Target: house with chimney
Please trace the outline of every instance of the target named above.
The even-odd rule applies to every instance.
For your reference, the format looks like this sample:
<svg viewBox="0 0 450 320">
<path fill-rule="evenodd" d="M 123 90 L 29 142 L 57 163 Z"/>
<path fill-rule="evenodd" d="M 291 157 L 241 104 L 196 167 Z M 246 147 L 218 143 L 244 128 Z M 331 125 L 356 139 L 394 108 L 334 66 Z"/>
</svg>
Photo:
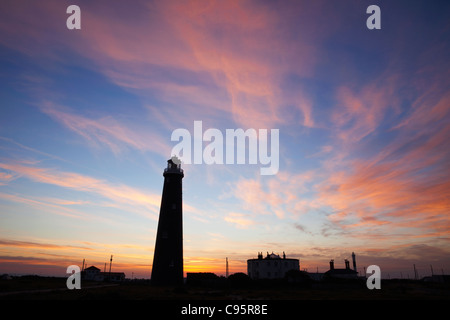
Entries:
<svg viewBox="0 0 450 320">
<path fill-rule="evenodd" d="M 352 253 L 353 261 L 353 269 L 350 268 L 350 262 L 346 259 L 344 260 L 345 266 L 346 267 L 342 269 L 340 268 L 335 268 L 334 261 L 334 259 L 330 260 L 330 270 L 329 270 L 324 274 L 324 278 L 330 279 L 356 279 L 358 278 L 358 274 L 356 270 L 356 262 L 354 253 Z"/>
</svg>

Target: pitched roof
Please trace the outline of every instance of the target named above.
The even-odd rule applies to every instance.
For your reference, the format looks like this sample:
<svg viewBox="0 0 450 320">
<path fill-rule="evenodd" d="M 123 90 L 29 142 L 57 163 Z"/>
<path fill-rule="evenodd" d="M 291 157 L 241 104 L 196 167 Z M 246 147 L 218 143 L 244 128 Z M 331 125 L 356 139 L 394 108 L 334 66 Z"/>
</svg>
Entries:
<svg viewBox="0 0 450 320">
<path fill-rule="evenodd" d="M 96 271 L 100 271 L 100 269 L 94 266 L 90 266 L 92 267 L 85 268 L 85 270 Z"/>
</svg>

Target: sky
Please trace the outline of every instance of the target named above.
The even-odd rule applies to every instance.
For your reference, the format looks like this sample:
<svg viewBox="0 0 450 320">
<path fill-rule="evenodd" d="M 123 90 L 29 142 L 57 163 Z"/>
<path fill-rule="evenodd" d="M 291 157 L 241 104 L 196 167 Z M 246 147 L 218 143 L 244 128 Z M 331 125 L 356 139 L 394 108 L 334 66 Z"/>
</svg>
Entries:
<svg viewBox="0 0 450 320">
<path fill-rule="evenodd" d="M 102 269 L 113 254 L 112 271 L 125 271 L 127 278 L 150 278 L 163 182 L 163 171 L 177 141 L 171 141 L 172 132 L 180 127 L 194 134 L 194 121 L 202 121 L 203 132 L 210 127 L 225 134 L 227 129 L 279 129 L 279 171 L 272 175 L 261 175 L 261 164 L 183 164 L 183 186 L 184 271 L 225 274 L 225 260 L 228 256 L 230 273 L 246 272 L 246 261 L 262 251 L 299 259 L 301 270 L 326 272 L 331 258 L 339 269 L 354 251 L 359 271 L 372 264 L 380 266 L 382 277 L 414 277 L 413 263 L 421 276 L 450 272 L 450 3 L 446 1 L 382 1 L 378 0 L 302 1 L 66 1 L 52 0 L 36 1 L 1 1 L 0 7 L 0 273 L 65 276 L 68 265 L 94 265 Z M 81 29 L 68 30 L 66 8 L 73 3 L 81 9 Z M 375 3 L 381 10 L 381 29 L 368 29 L 366 8 Z"/>
</svg>

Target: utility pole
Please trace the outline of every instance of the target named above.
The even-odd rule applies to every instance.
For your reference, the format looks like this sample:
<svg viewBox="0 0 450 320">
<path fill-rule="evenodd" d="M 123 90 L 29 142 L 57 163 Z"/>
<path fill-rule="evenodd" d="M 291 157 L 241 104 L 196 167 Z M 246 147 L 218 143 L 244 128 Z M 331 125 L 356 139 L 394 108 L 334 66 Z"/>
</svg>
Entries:
<svg viewBox="0 0 450 320">
<path fill-rule="evenodd" d="M 226 256 L 226 278 L 228 278 L 229 274 L 229 270 L 228 259 Z"/>
</svg>

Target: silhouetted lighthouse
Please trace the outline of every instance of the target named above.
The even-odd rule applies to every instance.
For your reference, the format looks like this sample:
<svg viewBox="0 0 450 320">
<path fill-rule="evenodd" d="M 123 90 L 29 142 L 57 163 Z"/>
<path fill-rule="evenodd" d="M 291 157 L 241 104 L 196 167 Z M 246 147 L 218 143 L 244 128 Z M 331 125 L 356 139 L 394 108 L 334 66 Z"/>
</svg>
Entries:
<svg viewBox="0 0 450 320">
<path fill-rule="evenodd" d="M 175 157 L 167 161 L 168 165 L 163 174 L 164 178 L 164 183 L 160 211 L 155 247 L 151 279 L 152 284 L 161 285 L 178 285 L 183 283 L 183 241 L 182 218 L 182 179 L 184 175 L 181 165 L 181 161 Z"/>
</svg>

